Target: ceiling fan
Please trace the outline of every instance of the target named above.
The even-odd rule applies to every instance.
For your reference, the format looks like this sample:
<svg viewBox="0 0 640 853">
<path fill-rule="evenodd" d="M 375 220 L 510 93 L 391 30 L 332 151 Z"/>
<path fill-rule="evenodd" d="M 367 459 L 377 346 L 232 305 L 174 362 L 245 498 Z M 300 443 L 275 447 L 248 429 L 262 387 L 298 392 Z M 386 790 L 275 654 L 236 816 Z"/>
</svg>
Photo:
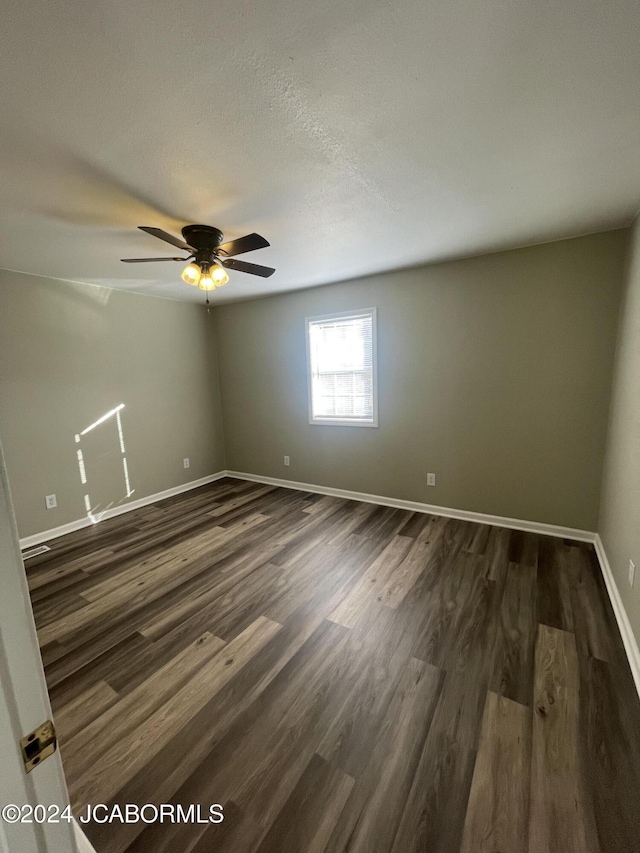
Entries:
<svg viewBox="0 0 640 853">
<path fill-rule="evenodd" d="M 156 227 L 139 226 L 140 229 L 189 253 L 188 257 L 170 257 L 121 259 L 127 263 L 141 263 L 161 261 L 189 261 L 180 276 L 186 283 L 206 291 L 212 290 L 225 284 L 230 280 L 225 268 L 267 278 L 274 273 L 275 269 L 268 267 L 235 260 L 233 256 L 270 246 L 266 239 L 255 233 L 227 242 L 223 244 L 223 233 L 215 227 L 195 224 L 185 226 L 182 230 L 183 240 Z"/>
</svg>

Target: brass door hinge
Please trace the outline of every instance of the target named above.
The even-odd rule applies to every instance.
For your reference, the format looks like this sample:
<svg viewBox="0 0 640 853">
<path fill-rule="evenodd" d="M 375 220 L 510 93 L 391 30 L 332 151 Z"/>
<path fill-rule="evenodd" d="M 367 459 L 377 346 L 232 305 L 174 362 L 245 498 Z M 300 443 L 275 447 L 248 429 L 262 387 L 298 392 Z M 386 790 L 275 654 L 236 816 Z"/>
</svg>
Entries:
<svg viewBox="0 0 640 853">
<path fill-rule="evenodd" d="M 27 774 L 57 750 L 57 738 L 55 728 L 52 721 L 48 720 L 37 728 L 32 733 L 20 739 L 20 744 L 24 763 Z"/>
</svg>

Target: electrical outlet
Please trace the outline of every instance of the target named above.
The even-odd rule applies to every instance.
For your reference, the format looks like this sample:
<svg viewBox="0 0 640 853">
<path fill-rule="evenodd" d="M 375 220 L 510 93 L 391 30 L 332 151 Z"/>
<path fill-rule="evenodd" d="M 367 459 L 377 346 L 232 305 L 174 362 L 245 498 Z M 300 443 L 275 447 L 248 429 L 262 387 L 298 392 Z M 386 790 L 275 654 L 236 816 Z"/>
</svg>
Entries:
<svg viewBox="0 0 640 853">
<path fill-rule="evenodd" d="M 636 567 L 633 561 L 630 558 L 629 563 L 628 578 L 630 587 L 633 587 L 634 583 L 635 575 L 635 569 Z"/>
<path fill-rule="evenodd" d="M 284 466 L 290 466 L 290 457 L 287 455 L 285 455 L 284 458 Z"/>
<path fill-rule="evenodd" d="M 183 465 L 185 469 L 188 469 L 190 466 L 190 459 L 188 458 L 184 458 L 183 461 Z"/>
<path fill-rule="evenodd" d="M 45 497 L 45 501 L 46 509 L 52 509 L 57 507 L 57 502 L 56 495 L 52 494 Z"/>
<path fill-rule="evenodd" d="M 427 485 L 430 486 L 435 486 L 436 484 L 436 477 L 435 473 L 428 473 L 427 476 Z"/>
</svg>

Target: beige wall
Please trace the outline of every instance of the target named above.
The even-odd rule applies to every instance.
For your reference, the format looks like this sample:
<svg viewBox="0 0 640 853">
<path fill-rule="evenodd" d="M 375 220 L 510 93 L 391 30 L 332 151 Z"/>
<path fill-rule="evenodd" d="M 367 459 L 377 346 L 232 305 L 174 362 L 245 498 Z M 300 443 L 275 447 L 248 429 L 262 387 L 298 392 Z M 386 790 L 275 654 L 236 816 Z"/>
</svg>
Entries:
<svg viewBox="0 0 640 853">
<path fill-rule="evenodd" d="M 469 510 L 596 530 L 617 320 L 628 231 L 618 231 L 218 307 L 211 318 L 198 306 L 0 271 L 0 428 L 22 537 L 83 517 L 86 492 L 97 510 L 126 500 L 120 448 L 113 418 L 82 439 L 88 480 L 86 489 L 80 481 L 74 436 L 119 403 L 133 500 L 226 468 Z M 378 307 L 380 427 L 375 429 L 308 425 L 304 317 L 372 306 Z M 604 505 L 605 535 L 613 541 L 611 511 Z M 55 492 L 59 508 L 46 511 L 43 496 Z M 426 471 L 437 473 L 437 487 L 426 487 Z M 610 456 L 608 484 L 616 461 L 615 444 Z M 227 459 L 223 439 L 220 392 L 222 396 Z M 291 455 L 291 468 L 283 468 L 283 454 Z M 182 468 L 183 456 L 191 457 L 191 469 Z M 619 461 L 623 476 L 637 483 Z M 220 390 L 215 348 L 220 360 Z"/>
<path fill-rule="evenodd" d="M 612 370 L 627 231 L 618 231 L 432 266 L 219 307 L 216 316 L 227 462 L 229 469 L 470 510 L 587 529 L 596 529 Z M 374 306 L 378 308 L 379 429 L 308 424 L 304 317 Z M 425 485 L 428 470 L 437 473 L 437 487 Z M 283 454 L 291 455 L 291 468 L 283 467 Z"/>
<path fill-rule="evenodd" d="M 640 217 L 633 229 L 618 338 L 608 439 L 603 482 L 599 529 L 617 586 L 637 640 L 640 644 Z M 628 581 L 628 566 L 631 558 L 637 566 L 634 588 L 630 588 Z"/>
<path fill-rule="evenodd" d="M 200 306 L 0 271 L 0 428 L 20 535 L 25 536 L 84 517 L 84 495 L 88 493 L 96 511 L 127 501 L 121 450 L 114 416 L 81 439 L 79 446 L 74 436 L 122 402 L 121 420 L 133 500 L 223 470 L 225 465 L 212 317 Z M 87 479 L 86 487 L 81 483 L 77 457 L 77 447 L 83 448 Z M 56 493 L 58 509 L 45 510 L 44 497 Z M 190 469 L 183 469 L 183 457 L 190 457 Z"/>
</svg>

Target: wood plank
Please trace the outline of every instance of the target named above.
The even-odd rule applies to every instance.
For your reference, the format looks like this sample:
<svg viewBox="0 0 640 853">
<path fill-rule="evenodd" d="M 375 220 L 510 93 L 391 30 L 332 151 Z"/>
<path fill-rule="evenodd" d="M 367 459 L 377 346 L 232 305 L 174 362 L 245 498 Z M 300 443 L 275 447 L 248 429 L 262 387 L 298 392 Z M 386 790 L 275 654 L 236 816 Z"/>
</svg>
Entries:
<svg viewBox="0 0 640 853">
<path fill-rule="evenodd" d="M 240 496 L 226 502 L 221 506 L 211 511 L 210 515 L 217 517 L 225 515 L 231 511 L 248 503 L 264 496 L 275 490 L 275 486 L 263 486 L 248 494 Z"/>
<path fill-rule="evenodd" d="M 531 747 L 531 710 L 496 693 L 488 691 L 464 829 L 461 853 L 494 853 L 501 850 L 510 853 L 528 853 L 528 821 Z"/>
<path fill-rule="evenodd" d="M 511 531 L 503 528 L 493 526 L 491 529 L 485 551 L 488 563 L 488 579 L 499 582 L 506 572 L 509 564 L 509 546 L 511 535 Z"/>
<path fill-rule="evenodd" d="M 403 560 L 397 565 L 380 591 L 377 597 L 383 604 L 393 609 L 397 609 L 401 604 L 419 577 L 426 570 L 427 558 L 431 551 L 431 545 L 417 539 L 407 552 Z"/>
<path fill-rule="evenodd" d="M 141 627 L 140 632 L 150 639 L 157 640 L 169 633 L 196 613 L 212 603 L 217 603 L 228 593 L 253 574 L 255 570 L 269 562 L 270 555 L 277 552 L 277 547 L 261 549 L 256 553 L 250 553 L 206 573 L 199 582 L 192 584 L 188 590 L 184 588 L 177 601 L 169 602 L 168 606 Z"/>
<path fill-rule="evenodd" d="M 371 758 L 372 745 L 379 738 L 384 720 L 400 679 L 411 659 L 414 642 L 412 632 L 398 629 L 397 614 L 384 607 L 363 630 L 349 634 L 345 651 L 352 663 L 352 669 L 345 674 L 347 684 L 340 701 L 334 706 L 317 746 L 317 752 L 328 761 L 336 763 L 346 772 L 356 778 L 362 777 Z"/>
<path fill-rule="evenodd" d="M 86 645 L 75 649 L 65 648 L 65 654 L 45 669 L 51 699 L 54 707 L 59 706 L 100 680 L 108 681 L 119 669 L 122 663 L 141 650 L 149 647 L 149 641 L 138 633 L 131 633 L 131 627 L 127 625 L 121 640 L 119 632 L 115 634 L 105 633 L 94 641 L 88 641 Z"/>
<path fill-rule="evenodd" d="M 331 620 L 348 628 L 353 628 L 368 611 L 372 602 L 378 597 L 396 568 L 405 558 L 410 550 L 414 545 L 414 541 L 409 537 L 395 536 L 380 555 L 363 574 L 358 582 L 349 594 L 330 616 Z"/>
<path fill-rule="evenodd" d="M 530 850 L 554 853 L 594 853 L 599 850 L 595 834 L 595 824 L 587 806 L 585 781 L 579 759 L 579 683 L 578 662 L 573 634 L 540 624 L 536 643 L 531 775 L 531 793 L 529 835 Z"/>
<path fill-rule="evenodd" d="M 245 813 L 231 801 L 225 804 L 225 820 L 223 824 L 207 827 L 195 846 L 189 849 L 189 853 L 235 853 L 242 851 L 254 851 L 267 830 Z M 150 849 L 156 853 L 156 849 L 149 846 L 147 839 L 143 834 L 141 846 L 135 845 L 128 849 L 127 853 L 149 853 Z M 176 847 L 170 847 L 166 849 L 173 852 Z"/>
<path fill-rule="evenodd" d="M 383 853 L 391 848 L 420 756 L 422 747 L 432 719 L 442 684 L 442 673 L 434 667 L 412 658 L 405 668 L 372 750 L 371 757 L 354 791 L 353 806 L 348 814 L 344 815 L 335 829 L 328 850 L 342 850 L 347 842 L 350 853 Z"/>
<path fill-rule="evenodd" d="M 616 660 L 615 636 L 612 632 L 609 622 L 609 615 L 606 608 L 596 574 L 599 570 L 591 562 L 588 552 L 578 548 L 572 548 L 570 552 L 574 565 L 575 582 L 570 592 L 572 613 L 576 632 L 576 642 L 583 645 L 584 654 L 607 662 Z"/>
<path fill-rule="evenodd" d="M 105 802 L 159 750 L 165 741 L 171 737 L 181 728 L 244 666 L 254 653 L 268 643 L 281 628 L 279 624 L 261 617 L 201 669 L 199 678 L 186 684 L 147 719 L 143 730 L 135 729 L 114 744 L 102 757 L 101 761 L 69 784 L 72 804 L 99 802 Z"/>
<path fill-rule="evenodd" d="M 415 656 L 443 669 L 468 668 L 471 653 L 480 661 L 478 642 L 489 656 L 495 625 L 493 615 L 496 586 L 486 579 L 486 558 L 467 552 L 461 552 L 449 563 L 443 564 L 433 590 L 425 597 L 417 600 L 409 609 L 419 629 L 416 637 Z M 481 662 L 483 678 L 487 662 Z"/>
<path fill-rule="evenodd" d="M 638 739 L 630 732 L 640 732 L 640 709 L 630 705 L 621 706 L 619 701 L 620 693 L 608 663 L 594 658 L 580 660 L 581 678 L 581 710 L 582 758 L 589 787 L 589 804 L 593 812 L 600 847 L 604 853 L 624 853 L 637 847 L 637 835 L 640 822 L 637 803 L 637 793 L 640 788 L 640 768 L 637 761 L 639 748 Z M 627 710 L 636 711 L 631 726 L 626 727 L 624 717 Z"/>
<path fill-rule="evenodd" d="M 224 648 L 226 643 L 209 633 L 205 633 L 158 670 L 133 691 L 120 699 L 118 703 L 110 707 L 85 726 L 83 730 L 66 744 L 63 753 L 65 770 L 74 778 L 88 771 L 114 744 L 126 738 L 132 731 L 145 726 L 156 710 L 173 697 L 175 693 L 190 682 L 208 662 Z M 92 748 L 87 749 L 88 742 Z"/>
<path fill-rule="evenodd" d="M 505 576 L 497 621 L 495 641 L 493 650 L 491 684 L 493 690 L 517 702 L 531 706 L 533 694 L 533 677 L 534 653 L 536 634 L 535 607 L 536 585 L 536 568 L 511 563 Z"/>
<path fill-rule="evenodd" d="M 532 567 L 537 567 L 538 561 L 538 553 L 540 537 L 534 533 L 516 530 L 511 531 L 509 550 L 509 562 L 511 562 Z"/>
<path fill-rule="evenodd" d="M 561 540 L 548 537 L 540 537 L 537 577 L 537 599 L 536 604 L 537 618 L 540 623 L 566 631 L 573 631 L 573 617 L 571 601 L 571 583 L 567 561 L 567 548 Z"/>
<path fill-rule="evenodd" d="M 65 744 L 78 732 L 86 727 L 106 710 L 116 704 L 120 698 L 119 694 L 108 684 L 104 681 L 99 681 L 94 684 L 57 710 L 54 715 L 54 719 L 59 742 Z"/>
<path fill-rule="evenodd" d="M 330 599 L 325 605 L 311 603 L 303 608 L 282 630 L 247 663 L 245 667 L 193 717 L 189 726 L 185 726 L 158 751 L 137 773 L 130 781 L 122 785 L 115 798 L 118 803 L 147 802 L 151 794 L 154 802 L 167 802 L 177 798 L 183 785 L 186 789 L 184 802 L 194 802 L 193 785 L 197 785 L 203 772 L 210 777 L 204 762 L 209 761 L 212 751 L 220 744 L 222 749 L 234 727 L 243 716 L 260 715 L 259 701 L 286 667 L 293 667 L 301 648 L 307 658 L 309 644 L 321 644 L 325 637 L 325 630 L 334 625 L 324 620 L 323 609 L 332 610 Z M 91 841 L 101 853 L 121 853 L 144 828 L 138 825 L 130 824 L 118 829 L 116 836 L 109 825 L 90 826 Z M 228 835 L 234 839 L 240 834 L 243 840 L 254 837 L 252 825 L 262 826 L 243 810 L 242 816 L 247 832 L 241 827 Z M 284 697 L 285 704 L 290 704 L 290 696 L 296 694 L 290 668 L 284 683 L 291 686 L 290 694 Z M 216 785 L 211 795 L 219 798 L 220 792 Z M 214 766 L 218 769 L 224 762 L 218 761 Z"/>
<path fill-rule="evenodd" d="M 345 676 L 352 662 L 342 653 L 348 643 L 348 632 L 341 626 L 328 622 L 298 652 L 295 657 L 276 677 L 248 715 L 240 719 L 211 758 L 223 768 L 213 776 L 207 768 L 201 781 L 205 787 L 199 789 L 199 797 L 216 789 L 237 803 L 267 827 L 272 823 L 299 779 L 314 752 L 314 742 L 324 727 L 322 721 L 333 716 L 333 706 L 338 704 L 342 690 L 334 697 L 331 685 L 345 682 L 343 689 L 347 689 L 348 680 Z M 230 750 L 235 758 L 231 765 L 226 758 Z"/>
<path fill-rule="evenodd" d="M 66 561 L 62 564 L 48 569 L 49 563 L 41 564 L 44 570 L 38 571 L 29 571 L 27 576 L 29 589 L 32 594 L 39 589 L 78 571 L 84 574 L 93 567 L 102 565 L 105 559 L 113 555 L 114 551 L 102 547 L 91 554 L 82 556 Z"/>
<path fill-rule="evenodd" d="M 201 570 L 197 562 L 192 563 L 186 568 L 177 565 L 172 561 L 163 561 L 161 565 L 147 572 L 141 577 L 134 577 L 75 612 L 39 630 L 39 640 L 43 645 L 52 640 L 63 640 L 69 635 L 75 633 L 116 611 L 120 614 L 139 610 L 148 602 L 160 597 L 164 593 L 184 583 L 185 577 Z M 221 530 L 219 540 L 237 535 L 234 531 Z M 263 516 L 257 516 L 252 520 L 252 524 L 261 524 L 268 520 Z M 208 550 L 216 544 L 202 544 L 202 555 L 206 556 Z"/>
<path fill-rule="evenodd" d="M 350 534 L 339 549 L 330 545 L 326 548 L 318 549 L 300 564 L 295 565 L 293 572 L 288 573 L 288 588 L 281 590 L 281 596 L 266 609 L 265 615 L 284 624 L 304 603 L 316 598 L 320 578 L 320 587 L 326 589 L 328 597 L 333 596 L 335 590 L 342 589 L 344 593 L 336 600 L 341 602 L 353 587 L 361 574 L 364 566 L 369 565 L 379 554 L 383 547 L 380 542 Z"/>
<path fill-rule="evenodd" d="M 309 853 L 323 853 L 336 824 L 341 815 L 355 783 L 354 779 L 314 754 L 305 771 L 263 841 L 257 849 L 257 853 L 281 853 L 288 850 Z"/>
<path fill-rule="evenodd" d="M 439 853 L 459 853 L 485 700 L 486 690 L 482 681 L 455 673 L 446 673 L 437 706 L 421 754 L 390 853 L 422 853 L 433 850 Z"/>
<path fill-rule="evenodd" d="M 466 549 L 473 553 L 484 554 L 488 546 L 492 528 L 488 525 L 484 524 L 473 524 L 474 529 L 467 545 Z"/>
</svg>

